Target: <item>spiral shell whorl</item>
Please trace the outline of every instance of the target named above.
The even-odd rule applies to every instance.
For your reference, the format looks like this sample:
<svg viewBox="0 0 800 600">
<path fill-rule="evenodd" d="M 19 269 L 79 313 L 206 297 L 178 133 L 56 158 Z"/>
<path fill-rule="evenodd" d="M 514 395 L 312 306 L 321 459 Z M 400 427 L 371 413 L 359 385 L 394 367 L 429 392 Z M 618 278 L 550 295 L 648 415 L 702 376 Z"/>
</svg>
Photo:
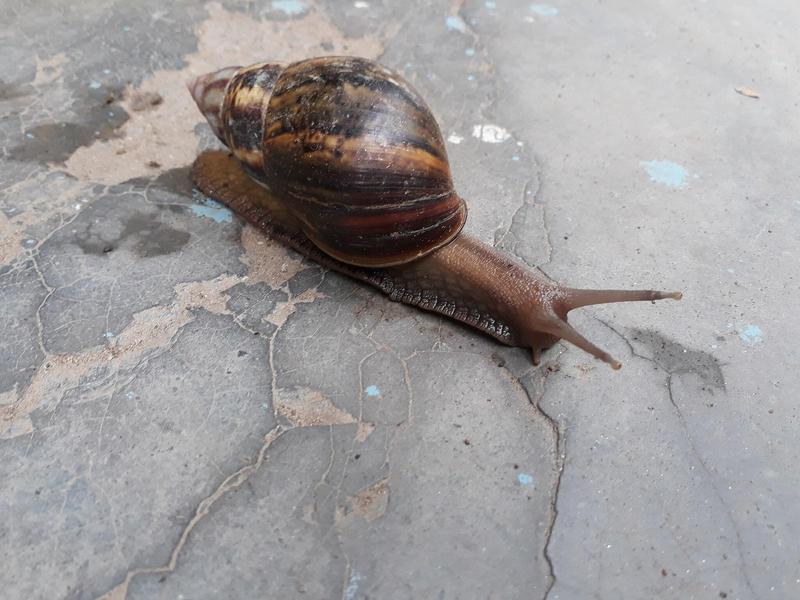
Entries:
<svg viewBox="0 0 800 600">
<path fill-rule="evenodd" d="M 224 141 L 238 159 L 253 176 L 262 174 L 264 166 L 262 147 L 264 116 L 274 85 L 283 69 L 283 65 L 272 63 L 261 63 L 238 69 L 227 85 L 221 109 L 221 118 Z"/>
<path fill-rule="evenodd" d="M 326 253 L 346 263 L 362 266 L 388 266 L 408 262 L 435 250 L 452 240 L 460 231 L 466 219 L 466 205 L 453 189 L 446 151 L 439 127 L 423 99 L 400 75 L 369 60 L 352 57 L 324 57 L 283 65 L 264 63 L 239 69 L 229 80 L 220 112 L 223 140 L 250 175 L 283 200 L 308 237 Z"/>
<path fill-rule="evenodd" d="M 291 202 L 308 236 L 329 255 L 348 263 L 363 266 L 385 266 L 409 262 L 449 242 L 459 232 L 466 218 L 466 206 L 453 189 L 445 146 L 438 126 L 424 100 L 401 76 L 369 60 L 350 57 L 327 57 L 307 60 L 287 66 L 275 84 L 265 116 L 263 151 L 265 180 L 272 190 Z"/>
</svg>

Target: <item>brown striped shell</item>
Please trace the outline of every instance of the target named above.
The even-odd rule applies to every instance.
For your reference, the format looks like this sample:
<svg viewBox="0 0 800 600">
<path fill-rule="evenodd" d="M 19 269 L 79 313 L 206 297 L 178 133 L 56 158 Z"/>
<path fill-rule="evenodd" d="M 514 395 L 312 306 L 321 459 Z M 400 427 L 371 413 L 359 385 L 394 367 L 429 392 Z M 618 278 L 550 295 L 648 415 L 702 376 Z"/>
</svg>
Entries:
<svg viewBox="0 0 800 600">
<path fill-rule="evenodd" d="M 284 201 L 306 235 L 322 250 L 345 263 L 361 266 L 388 266 L 409 262 L 450 242 L 460 231 L 466 219 L 466 203 L 454 192 L 447 156 L 440 129 L 423 99 L 400 75 L 369 60 L 350 57 L 326 57 L 300 61 L 287 66 L 265 63 L 239 69 L 225 77 L 224 99 L 205 114 L 219 136 L 233 152 L 250 175 Z M 221 92 L 210 86 L 205 94 Z"/>
</svg>

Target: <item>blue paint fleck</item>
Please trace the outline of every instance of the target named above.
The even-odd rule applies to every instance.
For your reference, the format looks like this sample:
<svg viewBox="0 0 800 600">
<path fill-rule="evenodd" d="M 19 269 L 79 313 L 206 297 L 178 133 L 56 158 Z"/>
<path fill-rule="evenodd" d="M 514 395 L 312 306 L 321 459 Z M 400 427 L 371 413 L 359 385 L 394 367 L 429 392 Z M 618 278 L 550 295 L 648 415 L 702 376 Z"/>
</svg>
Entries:
<svg viewBox="0 0 800 600">
<path fill-rule="evenodd" d="M 689 173 L 683 166 L 669 161 L 654 160 L 652 161 L 641 161 L 640 164 L 647 172 L 652 181 L 658 183 L 671 187 L 684 187 Z"/>
<path fill-rule="evenodd" d="M 465 55 L 469 57 L 473 57 L 476 53 L 475 49 L 473 48 L 467 48 L 465 51 Z"/>
<path fill-rule="evenodd" d="M 486 8 L 491 10 L 496 8 L 496 2 L 492 0 L 487 0 L 484 4 Z"/>
<path fill-rule="evenodd" d="M 466 23 L 464 22 L 462 18 L 456 15 L 448 16 L 446 20 L 446 25 L 449 30 L 453 30 L 458 31 L 462 33 L 466 33 L 467 29 Z"/>
<path fill-rule="evenodd" d="M 204 198 L 198 203 L 193 203 L 190 207 L 193 213 L 199 216 L 211 219 L 218 223 L 227 222 L 232 222 L 232 212 L 222 204 L 210 199 Z"/>
<path fill-rule="evenodd" d="M 103 337 L 108 338 L 106 339 L 110 338 L 114 337 L 114 336 L 113 332 L 109 331 L 107 331 L 103 333 Z"/>
<path fill-rule="evenodd" d="M 468 82 L 469 81 L 473 81 L 475 80 L 475 76 L 471 74 L 467 77 Z"/>
<path fill-rule="evenodd" d="M 308 5 L 299 0 L 272 0 L 271 5 L 272 9 L 280 11 L 291 16 L 296 16 L 302 14 L 308 10 Z"/>
<path fill-rule="evenodd" d="M 135 396 L 134 392 L 130 391 L 128 391 L 125 395 L 126 399 L 131 400 L 132 400 L 136 397 Z"/>
<path fill-rule="evenodd" d="M 380 390 L 377 386 L 373 385 L 369 385 L 365 390 L 367 396 L 371 397 L 375 397 L 380 395 Z"/>
<path fill-rule="evenodd" d="M 98 89 L 101 87 L 101 83 L 97 81 L 92 81 L 91 83 L 90 81 L 89 87 L 92 89 Z"/>
<path fill-rule="evenodd" d="M 753 346 L 763 342 L 763 333 L 759 325 L 749 324 L 743 327 L 739 333 L 739 338 L 747 345 Z"/>
<path fill-rule="evenodd" d="M 107 75 L 111 74 L 111 70 L 109 69 L 103 69 L 103 73 Z"/>
<path fill-rule="evenodd" d="M 520 159 L 521 158 L 517 155 L 513 155 L 512 157 L 512 161 L 519 161 Z"/>
<path fill-rule="evenodd" d="M 547 4 L 530 4 L 530 10 L 540 16 L 555 16 L 559 14 L 559 10 L 555 7 L 551 5 Z"/>
<path fill-rule="evenodd" d="M 532 486 L 534 482 L 534 478 L 530 475 L 525 473 L 520 473 L 517 475 L 517 479 L 520 485 L 527 486 Z"/>
<path fill-rule="evenodd" d="M 25 134 L 27 139 L 33 139 L 35 138 L 34 134 L 33 134 L 29 132 Z"/>
<path fill-rule="evenodd" d="M 127 25 L 126 25 L 122 27 L 123 31 L 128 32 L 131 30 L 131 27 Z"/>
</svg>

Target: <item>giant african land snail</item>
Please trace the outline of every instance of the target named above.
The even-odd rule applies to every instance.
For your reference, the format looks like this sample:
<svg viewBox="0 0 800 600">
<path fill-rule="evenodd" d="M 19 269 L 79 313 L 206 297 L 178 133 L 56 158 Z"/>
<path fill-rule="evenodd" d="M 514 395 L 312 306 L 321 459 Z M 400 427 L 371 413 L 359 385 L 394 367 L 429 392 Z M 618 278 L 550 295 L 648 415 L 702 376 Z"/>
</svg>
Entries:
<svg viewBox="0 0 800 600">
<path fill-rule="evenodd" d="M 563 338 L 619 369 L 621 364 L 582 336 L 566 322 L 567 313 L 578 307 L 609 302 L 680 299 L 680 292 L 572 289 L 545 280 L 493 248 L 461 232 L 468 209 L 454 190 L 440 129 L 423 99 L 400 75 L 369 60 L 350 57 L 324 57 L 284 65 L 272 63 L 226 68 L 197 78 L 187 85 L 216 135 L 233 153 L 207 152 L 198 157 L 193 170 L 194 183 L 208 196 L 219 200 L 261 228 L 317 262 L 375 286 L 395 300 L 444 314 L 474 327 L 508 345 L 531 348 L 534 365 L 539 363 L 541 352 Z"/>
</svg>

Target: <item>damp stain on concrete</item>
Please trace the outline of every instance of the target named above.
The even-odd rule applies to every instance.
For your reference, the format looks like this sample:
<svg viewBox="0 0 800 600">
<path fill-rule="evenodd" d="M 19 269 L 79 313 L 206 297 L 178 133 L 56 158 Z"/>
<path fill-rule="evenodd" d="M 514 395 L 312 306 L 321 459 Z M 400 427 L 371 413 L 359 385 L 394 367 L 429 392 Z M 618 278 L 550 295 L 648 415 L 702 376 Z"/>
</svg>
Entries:
<svg viewBox="0 0 800 600">
<path fill-rule="evenodd" d="M 646 346 L 652 354 L 653 360 L 669 373 L 692 373 L 698 376 L 706 386 L 723 390 L 725 389 L 725 380 L 719 360 L 713 355 L 703 351 L 690 349 L 670 339 L 655 331 L 635 328 L 631 330 L 631 339 Z"/>
<path fill-rule="evenodd" d="M 20 161 L 34 161 L 42 163 L 64 163 L 73 153 L 78 148 L 99 140 L 108 140 L 119 136 L 118 129 L 128 118 L 128 113 L 119 107 L 112 111 L 103 110 L 98 119 L 85 123 L 62 122 L 58 123 L 46 123 L 26 129 L 23 142 L 10 149 L 9 154 L 10 158 Z"/>
<path fill-rule="evenodd" d="M 159 221 L 157 215 L 137 212 L 127 218 L 118 237 L 111 239 L 106 239 L 102 236 L 93 232 L 91 228 L 84 232 L 76 234 L 76 243 L 85 254 L 91 254 L 101 256 L 109 255 L 120 247 L 130 244 L 133 251 L 142 258 L 146 258 L 171 254 L 178 251 L 186 245 L 190 238 L 190 233 L 170 226 L 163 222 Z"/>
<path fill-rule="evenodd" d="M 16 99 L 25 96 L 29 94 L 20 86 L 16 84 L 6 82 L 2 79 L 0 79 L 0 101 Z"/>
</svg>

